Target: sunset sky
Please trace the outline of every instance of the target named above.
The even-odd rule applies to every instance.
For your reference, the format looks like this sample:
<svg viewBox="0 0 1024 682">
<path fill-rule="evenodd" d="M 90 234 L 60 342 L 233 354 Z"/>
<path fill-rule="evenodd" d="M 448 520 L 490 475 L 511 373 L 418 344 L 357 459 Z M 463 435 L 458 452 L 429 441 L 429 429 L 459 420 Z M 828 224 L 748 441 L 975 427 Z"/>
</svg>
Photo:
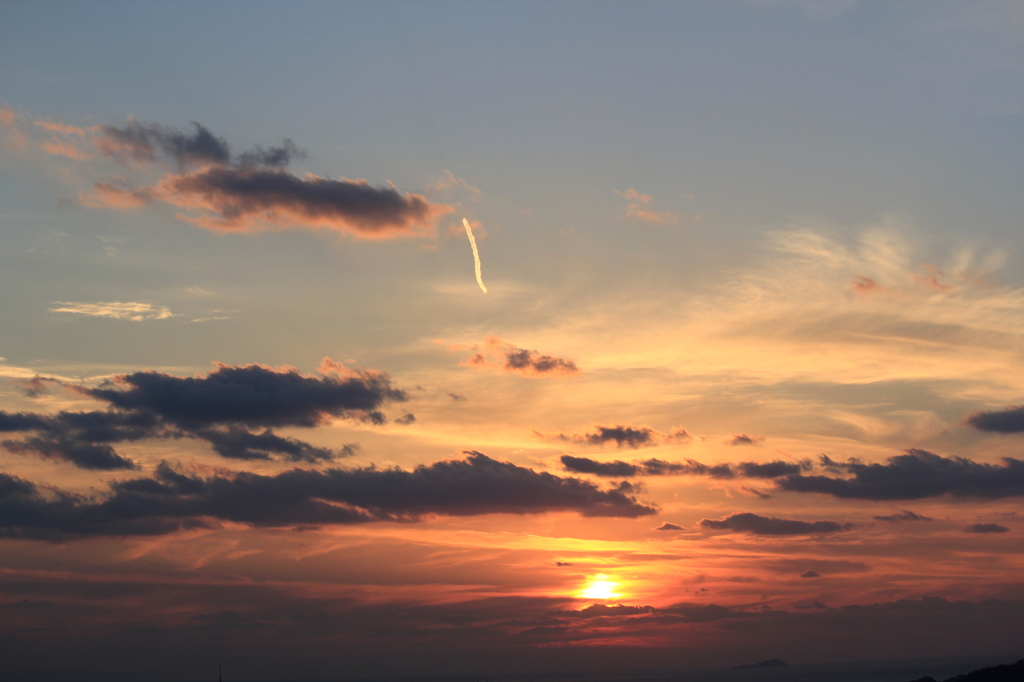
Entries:
<svg viewBox="0 0 1024 682">
<path fill-rule="evenodd" d="M 106 2 L 0 3 L 0 658 L 24 679 L 212 679 L 221 664 L 227 679 L 558 672 L 739 665 L 776 657 L 795 663 L 1020 653 L 1024 600 L 1024 9 L 1020 2 L 892 2 L 754 0 L 729 2 Z M 479 251 L 479 283 L 464 218 Z"/>
</svg>

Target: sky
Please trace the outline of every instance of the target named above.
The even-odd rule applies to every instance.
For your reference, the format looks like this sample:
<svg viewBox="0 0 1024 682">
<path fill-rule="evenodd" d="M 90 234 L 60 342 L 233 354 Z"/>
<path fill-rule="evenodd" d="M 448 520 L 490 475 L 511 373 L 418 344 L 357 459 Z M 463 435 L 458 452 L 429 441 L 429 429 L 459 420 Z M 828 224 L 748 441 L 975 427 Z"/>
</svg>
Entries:
<svg viewBox="0 0 1024 682">
<path fill-rule="evenodd" d="M 694 2 L 3 2 L 0 16 L 0 653 L 15 679 L 189 680 L 280 679 L 406 675 L 542 675 L 574 671 L 731 666 L 780 657 L 791 664 L 955 656 L 1017 655 L 1024 623 L 1024 354 L 1024 6 L 1019 2 L 868 2 L 829 0 Z"/>
</svg>

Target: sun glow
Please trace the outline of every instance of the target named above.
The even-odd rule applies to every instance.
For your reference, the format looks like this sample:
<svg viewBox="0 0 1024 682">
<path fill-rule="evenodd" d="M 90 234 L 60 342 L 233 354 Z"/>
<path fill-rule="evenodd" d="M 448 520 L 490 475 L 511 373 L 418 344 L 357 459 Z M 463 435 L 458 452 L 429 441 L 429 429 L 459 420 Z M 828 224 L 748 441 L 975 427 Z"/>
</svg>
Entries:
<svg viewBox="0 0 1024 682">
<path fill-rule="evenodd" d="M 606 574 L 597 574 L 589 579 L 582 590 L 578 593 L 580 598 L 605 600 L 618 598 L 620 595 L 616 590 L 620 583 L 611 579 Z"/>
</svg>

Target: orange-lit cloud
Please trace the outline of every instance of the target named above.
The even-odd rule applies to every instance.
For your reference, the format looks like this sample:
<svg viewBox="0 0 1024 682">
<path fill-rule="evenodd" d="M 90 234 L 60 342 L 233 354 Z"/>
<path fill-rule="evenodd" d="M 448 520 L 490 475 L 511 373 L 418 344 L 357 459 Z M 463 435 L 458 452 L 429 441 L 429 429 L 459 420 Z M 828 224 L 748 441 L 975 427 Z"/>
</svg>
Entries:
<svg viewBox="0 0 1024 682">
<path fill-rule="evenodd" d="M 134 302 L 107 302 L 95 303 L 73 302 L 59 302 L 49 312 L 76 314 L 93 317 L 97 317 L 135 321 L 158 320 L 167 319 L 174 316 L 170 309 L 165 306 L 156 306 L 150 303 Z"/>
<path fill-rule="evenodd" d="M 567 376 L 578 374 L 579 370 L 574 361 L 542 354 L 537 351 L 517 347 L 494 336 L 487 336 L 482 347 L 478 345 L 468 346 L 468 349 L 476 351 L 472 357 L 460 363 L 467 366 L 492 368 L 533 378 Z M 466 350 L 467 346 L 450 346 L 450 350 Z"/>
</svg>

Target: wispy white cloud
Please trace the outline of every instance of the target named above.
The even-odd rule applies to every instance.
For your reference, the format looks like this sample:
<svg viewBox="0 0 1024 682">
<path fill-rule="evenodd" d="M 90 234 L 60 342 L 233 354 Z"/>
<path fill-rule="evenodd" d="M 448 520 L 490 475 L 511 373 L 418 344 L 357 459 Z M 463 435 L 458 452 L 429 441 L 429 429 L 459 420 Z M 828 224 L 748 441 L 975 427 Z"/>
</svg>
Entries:
<svg viewBox="0 0 1024 682">
<path fill-rule="evenodd" d="M 456 176 L 446 168 L 441 175 L 426 186 L 425 191 L 443 198 L 448 199 L 475 201 L 480 197 L 481 191 L 464 179 Z"/>
<path fill-rule="evenodd" d="M 79 314 L 88 316 L 135 321 L 158 320 L 173 317 L 173 313 L 165 306 L 157 306 L 148 303 L 134 302 L 104 302 L 94 303 L 72 302 L 56 302 L 50 312 Z"/>
</svg>

